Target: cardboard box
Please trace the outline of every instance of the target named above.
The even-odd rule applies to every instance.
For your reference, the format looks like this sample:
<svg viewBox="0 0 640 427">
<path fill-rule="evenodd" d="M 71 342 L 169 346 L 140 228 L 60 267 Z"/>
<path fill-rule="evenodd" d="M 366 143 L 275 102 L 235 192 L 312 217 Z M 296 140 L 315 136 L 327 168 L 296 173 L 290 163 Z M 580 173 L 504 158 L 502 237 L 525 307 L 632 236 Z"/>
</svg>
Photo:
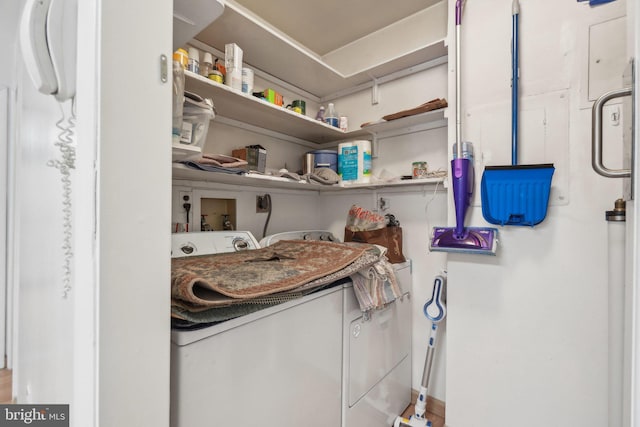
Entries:
<svg viewBox="0 0 640 427">
<path fill-rule="evenodd" d="M 249 163 L 246 167 L 249 170 L 254 170 L 263 173 L 265 172 L 266 164 L 266 149 L 259 145 L 252 145 L 244 148 L 232 150 L 232 156 L 245 160 Z"/>
<path fill-rule="evenodd" d="M 283 97 L 280 93 L 277 92 L 272 89 L 266 89 L 263 91 L 263 95 L 266 100 L 271 103 L 279 106 L 283 106 L 284 102 Z"/>
</svg>

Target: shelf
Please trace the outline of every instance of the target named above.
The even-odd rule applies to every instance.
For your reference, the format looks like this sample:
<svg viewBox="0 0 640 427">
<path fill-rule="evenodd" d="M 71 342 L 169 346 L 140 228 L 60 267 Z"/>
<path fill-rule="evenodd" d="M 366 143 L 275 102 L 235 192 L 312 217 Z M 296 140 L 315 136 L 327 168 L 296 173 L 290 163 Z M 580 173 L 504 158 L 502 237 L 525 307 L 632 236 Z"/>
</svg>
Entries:
<svg viewBox="0 0 640 427">
<path fill-rule="evenodd" d="M 178 180 L 204 182 L 233 185 L 258 188 L 273 188 L 308 191 L 325 192 L 335 192 L 351 190 L 370 190 L 386 188 L 417 187 L 431 186 L 445 182 L 447 178 L 433 178 L 414 180 L 407 180 L 396 182 L 373 184 L 374 183 L 361 184 L 325 185 L 313 183 L 291 181 L 285 178 L 272 177 L 264 175 L 240 175 L 203 171 L 189 168 L 181 164 L 173 163 L 173 181 Z"/>
<path fill-rule="evenodd" d="M 443 1 L 389 27 L 354 41 L 325 55 L 321 55 L 298 43 L 295 38 L 281 32 L 233 1 L 227 1 L 224 14 L 195 37 L 195 40 L 224 53 L 225 44 L 236 43 L 243 51 L 244 62 L 246 66 L 260 70 L 274 76 L 319 98 L 331 95 L 343 90 L 446 56 L 448 52 L 446 44 L 447 1 Z M 406 37 L 407 30 L 412 37 Z"/>
<path fill-rule="evenodd" d="M 320 144 L 340 140 L 345 138 L 346 133 L 337 128 L 287 109 L 233 89 L 229 87 L 189 71 L 185 71 L 185 84 L 186 90 L 196 93 L 201 96 L 213 99 L 217 115 L 230 119 L 311 142 Z"/>
<path fill-rule="evenodd" d="M 346 132 L 309 117 L 246 94 L 189 71 L 185 71 L 185 86 L 188 91 L 194 92 L 203 97 L 213 98 L 217 116 L 289 136 L 317 144 L 323 144 L 361 138 L 370 138 L 372 134 L 381 137 L 437 128 L 447 126 L 447 120 L 445 114 L 446 109 L 441 109 L 390 121 L 382 121 L 354 131 Z"/>
<path fill-rule="evenodd" d="M 400 134 L 439 128 L 447 126 L 446 109 L 439 109 L 390 121 L 386 121 L 382 120 L 366 126 L 358 130 L 352 131 L 345 134 L 346 138 L 366 137 L 364 136 L 375 135 L 379 137 L 391 136 L 395 136 Z"/>
</svg>

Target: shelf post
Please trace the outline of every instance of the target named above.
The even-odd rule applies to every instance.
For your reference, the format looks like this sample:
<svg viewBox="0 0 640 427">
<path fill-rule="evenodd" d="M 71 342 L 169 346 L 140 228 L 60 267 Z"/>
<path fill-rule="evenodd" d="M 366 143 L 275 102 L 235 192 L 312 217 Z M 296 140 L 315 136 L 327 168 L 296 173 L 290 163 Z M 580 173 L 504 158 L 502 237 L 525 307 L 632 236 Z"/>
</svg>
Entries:
<svg viewBox="0 0 640 427">
<path fill-rule="evenodd" d="M 374 78 L 373 79 L 371 104 L 375 105 L 379 104 L 379 86 L 378 79 Z"/>
</svg>

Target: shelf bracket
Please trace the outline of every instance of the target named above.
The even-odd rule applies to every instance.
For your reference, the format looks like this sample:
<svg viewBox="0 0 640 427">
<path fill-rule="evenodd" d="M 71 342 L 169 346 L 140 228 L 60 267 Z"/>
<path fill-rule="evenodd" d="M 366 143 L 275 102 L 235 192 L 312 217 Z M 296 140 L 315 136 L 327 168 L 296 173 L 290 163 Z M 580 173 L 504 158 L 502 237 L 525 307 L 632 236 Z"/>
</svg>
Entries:
<svg viewBox="0 0 640 427">
<path fill-rule="evenodd" d="M 372 136 L 371 143 L 372 152 L 371 155 L 372 158 L 377 158 L 378 156 L 378 152 L 379 144 L 378 137 L 376 133 L 372 133 L 371 136 Z"/>
<path fill-rule="evenodd" d="M 379 84 L 378 79 L 374 78 L 373 77 L 373 82 L 371 96 L 371 104 L 374 105 L 378 105 L 379 103 Z"/>
</svg>

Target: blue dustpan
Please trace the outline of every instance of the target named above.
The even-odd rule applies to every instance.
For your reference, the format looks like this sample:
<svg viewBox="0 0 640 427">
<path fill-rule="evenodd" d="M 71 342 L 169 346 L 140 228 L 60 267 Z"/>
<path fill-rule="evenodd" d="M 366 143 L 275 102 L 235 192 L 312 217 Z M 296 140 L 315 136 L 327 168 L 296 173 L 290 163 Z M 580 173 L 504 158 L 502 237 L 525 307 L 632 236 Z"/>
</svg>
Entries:
<svg viewBox="0 0 640 427">
<path fill-rule="evenodd" d="M 553 164 L 537 164 L 535 165 L 500 166 L 486 166 L 482 177 L 481 188 L 482 214 L 486 221 L 492 224 L 502 225 L 533 226 L 543 221 L 546 216 L 552 178 L 555 169 Z"/>
<path fill-rule="evenodd" d="M 512 45 L 512 166 L 486 166 L 481 181 L 481 196 L 483 216 L 490 224 L 522 226 L 533 226 L 543 221 L 546 216 L 552 177 L 555 170 L 553 164 L 517 165 L 518 113 L 518 27 L 520 8 L 519 0 L 513 0 L 512 11 L 513 36 Z"/>
</svg>

